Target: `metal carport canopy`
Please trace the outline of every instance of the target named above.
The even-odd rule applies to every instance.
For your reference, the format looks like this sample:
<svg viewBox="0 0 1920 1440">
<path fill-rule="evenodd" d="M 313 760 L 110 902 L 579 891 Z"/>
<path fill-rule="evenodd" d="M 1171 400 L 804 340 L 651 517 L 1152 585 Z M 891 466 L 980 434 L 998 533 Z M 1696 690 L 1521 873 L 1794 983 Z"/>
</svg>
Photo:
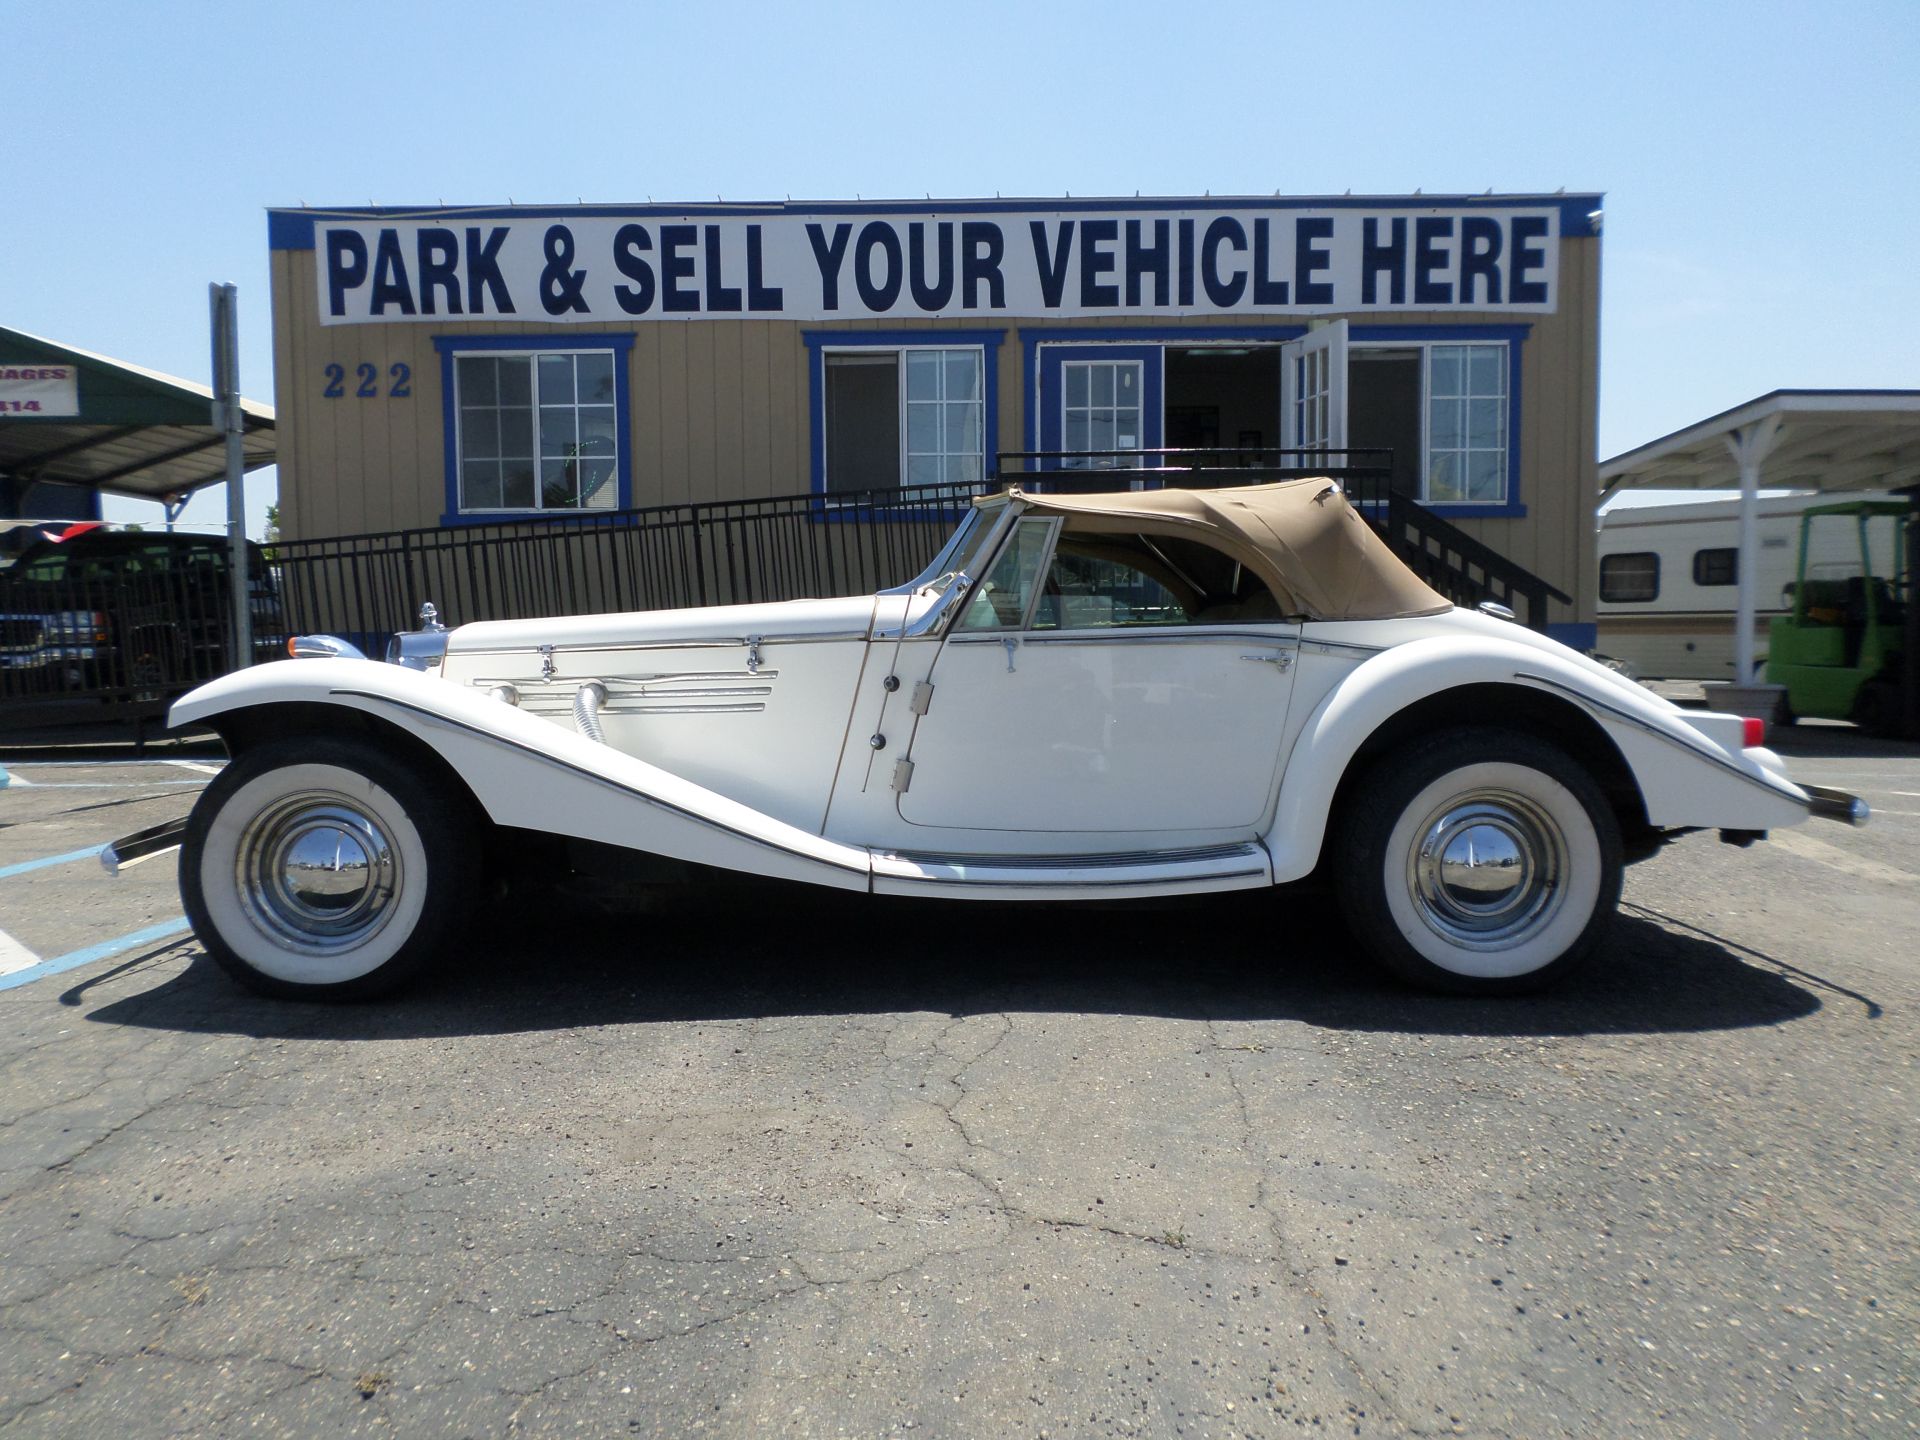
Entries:
<svg viewBox="0 0 1920 1440">
<path fill-rule="evenodd" d="M 1738 683 L 1753 683 L 1754 671 L 1755 564 L 1758 490 L 1763 487 L 1824 491 L 1889 490 L 1920 484 L 1920 390 L 1777 390 L 1602 462 L 1600 501 L 1625 488 L 1738 488 L 1741 492 L 1736 633 Z"/>
<path fill-rule="evenodd" d="M 16 415 L 0 416 L 0 471 L 32 481 L 56 481 L 144 499 L 172 500 L 225 478 L 224 434 L 212 420 L 210 387 L 0 326 L 0 363 L 73 365 L 79 369 L 80 416 L 38 418 Z M 245 469 L 253 470 L 276 462 L 275 412 L 271 406 L 243 400 Z"/>
</svg>

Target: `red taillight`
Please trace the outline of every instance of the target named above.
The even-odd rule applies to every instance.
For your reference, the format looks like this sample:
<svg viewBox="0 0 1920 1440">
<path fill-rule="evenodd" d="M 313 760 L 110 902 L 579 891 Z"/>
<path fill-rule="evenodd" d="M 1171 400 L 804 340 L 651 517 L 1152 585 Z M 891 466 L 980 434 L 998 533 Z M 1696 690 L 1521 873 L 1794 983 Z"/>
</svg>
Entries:
<svg viewBox="0 0 1920 1440">
<path fill-rule="evenodd" d="M 1743 733 L 1743 747 L 1750 748 L 1763 746 L 1766 738 L 1766 724 L 1763 718 L 1749 717 L 1742 717 Z"/>
</svg>

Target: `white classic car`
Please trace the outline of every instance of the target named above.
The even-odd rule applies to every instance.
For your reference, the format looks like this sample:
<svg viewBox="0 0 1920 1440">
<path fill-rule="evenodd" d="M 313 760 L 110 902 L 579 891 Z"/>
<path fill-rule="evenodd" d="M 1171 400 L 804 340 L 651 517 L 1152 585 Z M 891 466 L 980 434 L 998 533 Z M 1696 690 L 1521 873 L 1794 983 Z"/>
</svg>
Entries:
<svg viewBox="0 0 1920 1440">
<path fill-rule="evenodd" d="M 1680 709 L 1510 618 L 1456 608 L 1396 559 L 1331 480 L 1071 496 L 1010 490 L 978 501 L 925 574 L 900 588 L 849 598 L 428 628 L 397 637 L 381 664 L 326 636 L 295 641 L 297 658 L 226 675 L 177 701 L 170 720 L 218 730 L 233 758 L 185 820 L 179 869 L 186 913 L 209 953 L 244 983 L 280 996 L 370 996 L 417 972 L 475 906 L 486 857 L 533 832 L 706 866 L 878 894 L 1026 901 L 1158 896 L 1272 886 L 1324 875 L 1365 947 L 1403 979 L 1450 992 L 1518 992 L 1558 978 L 1594 950 L 1616 907 L 1624 864 L 1703 827 L 1739 844 L 1817 814 L 1862 824 L 1867 810 L 1854 796 L 1794 784 L 1751 720 Z"/>
</svg>

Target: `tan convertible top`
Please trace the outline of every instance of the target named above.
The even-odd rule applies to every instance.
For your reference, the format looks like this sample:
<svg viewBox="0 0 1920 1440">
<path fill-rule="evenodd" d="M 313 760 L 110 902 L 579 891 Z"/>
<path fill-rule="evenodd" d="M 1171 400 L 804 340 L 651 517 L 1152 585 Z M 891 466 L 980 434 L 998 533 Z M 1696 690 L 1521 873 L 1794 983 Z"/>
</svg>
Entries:
<svg viewBox="0 0 1920 1440">
<path fill-rule="evenodd" d="M 1332 480 L 1321 477 L 1218 490 L 1169 489 L 1080 495 L 1036 494 L 1016 487 L 974 503 L 988 506 L 1016 499 L 1034 514 L 1061 514 L 1075 533 L 1184 534 L 1224 550 L 1265 580 L 1286 613 L 1316 620 L 1367 620 L 1431 614 L 1451 609 L 1451 602 L 1414 575 L 1360 515 Z"/>
</svg>

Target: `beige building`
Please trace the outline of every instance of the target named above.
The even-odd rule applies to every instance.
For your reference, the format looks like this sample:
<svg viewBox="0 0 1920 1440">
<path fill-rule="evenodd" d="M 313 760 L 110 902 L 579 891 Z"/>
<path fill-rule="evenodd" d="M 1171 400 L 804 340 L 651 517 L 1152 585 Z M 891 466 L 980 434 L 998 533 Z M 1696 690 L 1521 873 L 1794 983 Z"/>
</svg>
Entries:
<svg viewBox="0 0 1920 1440">
<path fill-rule="evenodd" d="M 566 516 L 690 501 L 842 492 L 988 478 L 1015 452 L 1071 453 L 1085 458 L 1014 463 L 1102 465 L 1160 449 L 1391 451 L 1393 487 L 1577 600 L 1551 615 L 1576 640 L 1592 634 L 1598 353 L 1599 195 L 1369 197 L 284 210 L 270 212 L 282 533 L 297 538 Z"/>
</svg>

